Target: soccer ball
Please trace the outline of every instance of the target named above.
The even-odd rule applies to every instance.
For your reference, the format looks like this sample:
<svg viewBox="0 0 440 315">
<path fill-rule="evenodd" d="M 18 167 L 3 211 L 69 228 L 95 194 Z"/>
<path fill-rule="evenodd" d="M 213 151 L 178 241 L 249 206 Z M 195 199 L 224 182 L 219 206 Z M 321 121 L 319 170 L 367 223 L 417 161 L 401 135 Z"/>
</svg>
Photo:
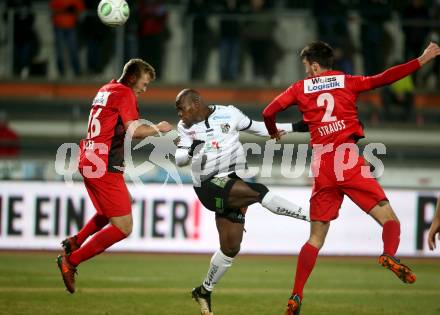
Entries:
<svg viewBox="0 0 440 315">
<path fill-rule="evenodd" d="M 109 26 L 114 27 L 122 25 L 126 22 L 129 17 L 130 11 L 128 4 L 125 0 L 101 0 L 98 6 L 97 11 L 99 17 L 101 21 L 105 24 Z"/>
</svg>

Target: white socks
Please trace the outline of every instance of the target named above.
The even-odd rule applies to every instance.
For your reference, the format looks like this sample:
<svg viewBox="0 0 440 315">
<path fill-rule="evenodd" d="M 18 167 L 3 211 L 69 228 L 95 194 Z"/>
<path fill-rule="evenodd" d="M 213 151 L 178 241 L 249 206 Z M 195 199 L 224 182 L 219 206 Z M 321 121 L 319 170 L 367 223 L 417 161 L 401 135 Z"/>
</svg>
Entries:
<svg viewBox="0 0 440 315">
<path fill-rule="evenodd" d="M 206 277 L 203 282 L 203 287 L 207 290 L 211 292 L 216 284 L 222 277 L 228 269 L 233 264 L 234 258 L 229 257 L 223 254 L 219 248 L 214 254 L 211 259 L 210 266 Z"/>
<path fill-rule="evenodd" d="M 275 214 L 287 216 L 307 221 L 310 221 L 310 211 L 304 209 L 288 200 L 276 195 L 269 191 L 264 197 L 261 203 L 263 206 Z"/>
</svg>

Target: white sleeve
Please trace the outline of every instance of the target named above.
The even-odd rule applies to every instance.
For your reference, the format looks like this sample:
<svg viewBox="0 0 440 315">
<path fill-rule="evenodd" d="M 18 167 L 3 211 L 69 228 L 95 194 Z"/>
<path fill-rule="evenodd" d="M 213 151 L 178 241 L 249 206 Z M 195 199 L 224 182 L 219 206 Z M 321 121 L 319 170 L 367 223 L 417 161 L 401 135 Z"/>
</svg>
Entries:
<svg viewBox="0 0 440 315">
<path fill-rule="evenodd" d="M 238 132 L 239 131 L 243 131 L 249 128 L 252 123 L 252 119 L 251 119 L 240 110 L 234 106 L 231 105 L 227 107 L 231 110 L 232 110 L 234 119 L 236 122 Z"/>
<path fill-rule="evenodd" d="M 185 131 L 184 127 L 181 124 L 181 122 L 179 122 L 177 128 L 177 129 L 179 140 L 176 147 L 184 149 L 186 148 L 189 150 L 191 147 L 193 140 L 189 137 Z"/>
<path fill-rule="evenodd" d="M 177 127 L 178 134 L 179 140 L 177 144 L 177 148 L 175 154 L 175 159 L 177 166 L 184 166 L 188 164 L 191 159 L 188 152 L 191 148 L 192 143 L 193 141 L 185 132 L 183 127 L 180 122 Z"/>
<path fill-rule="evenodd" d="M 269 134 L 266 127 L 264 122 L 258 121 L 251 121 L 251 125 L 246 129 L 242 131 L 254 134 L 260 136 L 269 136 Z M 286 132 L 292 132 L 292 124 L 290 123 L 277 123 L 276 125 L 278 130 L 282 130 Z"/>
<path fill-rule="evenodd" d="M 269 136 L 268 132 L 264 123 L 260 121 L 255 121 L 251 119 L 247 116 L 244 113 L 234 106 L 230 105 L 229 107 L 234 113 L 234 117 L 237 122 L 237 131 L 243 131 L 254 134 L 260 136 Z M 277 129 L 282 130 L 286 132 L 291 132 L 293 131 L 291 123 L 276 123 Z"/>
<path fill-rule="evenodd" d="M 175 153 L 175 161 L 177 166 L 181 167 L 187 165 L 190 161 L 191 159 L 188 153 L 188 150 L 186 149 L 178 148 Z"/>
</svg>

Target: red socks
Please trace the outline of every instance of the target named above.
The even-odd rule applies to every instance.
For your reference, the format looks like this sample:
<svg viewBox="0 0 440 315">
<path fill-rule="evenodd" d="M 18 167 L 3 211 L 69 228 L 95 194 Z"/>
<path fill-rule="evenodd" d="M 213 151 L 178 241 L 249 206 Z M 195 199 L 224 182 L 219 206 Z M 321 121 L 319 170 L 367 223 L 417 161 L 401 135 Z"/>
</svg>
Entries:
<svg viewBox="0 0 440 315">
<path fill-rule="evenodd" d="M 303 291 L 305 284 L 313 269 L 314 268 L 319 251 L 319 249 L 308 243 L 306 243 L 301 250 L 298 257 L 297 267 L 294 286 L 292 294 L 298 294 L 303 299 Z M 383 226 L 382 238 L 384 243 L 384 254 L 394 256 L 397 251 L 400 241 L 400 225 L 398 221 L 394 220 L 388 220 Z"/>
<path fill-rule="evenodd" d="M 292 294 L 298 294 L 302 300 L 303 294 L 303 289 L 307 280 L 313 269 L 318 255 L 319 249 L 308 243 L 306 243 L 302 248 L 300 252 L 298 257 L 297 268 L 295 278 L 295 282 Z"/>
<path fill-rule="evenodd" d="M 76 236 L 77 236 L 76 242 L 78 245 L 82 245 L 87 238 L 91 235 L 102 229 L 103 227 L 109 223 L 109 221 L 107 217 L 103 215 L 97 214 L 95 214 L 78 233 Z"/>
<path fill-rule="evenodd" d="M 94 235 L 90 240 L 77 250 L 72 253 L 68 258 L 69 262 L 75 266 L 79 265 L 80 263 L 93 257 L 99 254 L 112 245 L 127 237 L 123 232 L 116 227 L 111 225 L 104 229 L 103 229 Z"/>
<path fill-rule="evenodd" d="M 384 249 L 383 253 L 388 255 L 393 256 L 396 254 L 400 241 L 400 224 L 398 221 L 394 220 L 388 220 L 383 226 L 382 237 L 384 245 Z"/>
</svg>

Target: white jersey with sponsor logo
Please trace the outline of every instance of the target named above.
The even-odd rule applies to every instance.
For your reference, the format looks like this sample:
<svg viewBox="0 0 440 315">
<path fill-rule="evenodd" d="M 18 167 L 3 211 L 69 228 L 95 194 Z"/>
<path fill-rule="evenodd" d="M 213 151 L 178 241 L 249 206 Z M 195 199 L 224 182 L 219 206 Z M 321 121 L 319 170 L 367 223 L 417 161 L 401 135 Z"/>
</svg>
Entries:
<svg viewBox="0 0 440 315">
<path fill-rule="evenodd" d="M 223 176 L 229 173 L 246 169 L 246 156 L 242 145 L 239 140 L 239 131 L 245 131 L 262 136 L 269 136 L 263 122 L 254 121 L 244 114 L 238 109 L 232 105 L 226 106 L 215 105 L 210 107 L 213 111 L 206 120 L 197 123 L 188 128 L 180 121 L 177 128 L 180 139 L 178 146 L 178 151 L 183 149 L 189 152 L 193 143 L 201 142 L 194 151 L 191 165 L 193 176 L 195 182 L 203 181 L 215 176 Z M 292 132 L 292 124 L 276 124 L 279 129 L 288 132 Z M 178 158 L 176 151 L 176 162 Z"/>
</svg>

